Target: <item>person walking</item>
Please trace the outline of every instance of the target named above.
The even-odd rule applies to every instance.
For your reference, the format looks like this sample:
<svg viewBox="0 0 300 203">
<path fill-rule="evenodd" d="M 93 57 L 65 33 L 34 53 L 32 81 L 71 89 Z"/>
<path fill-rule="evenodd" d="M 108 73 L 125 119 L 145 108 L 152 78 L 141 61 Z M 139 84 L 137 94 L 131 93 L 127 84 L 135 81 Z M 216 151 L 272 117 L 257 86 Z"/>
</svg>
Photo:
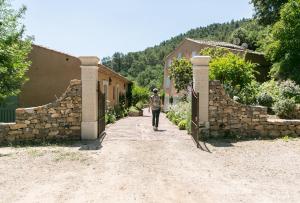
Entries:
<svg viewBox="0 0 300 203">
<path fill-rule="evenodd" d="M 153 89 L 153 94 L 150 98 L 149 103 L 149 113 L 150 111 L 150 107 L 152 111 L 152 122 L 153 130 L 157 131 L 158 130 L 159 118 L 160 113 L 161 109 L 161 100 L 159 95 L 158 94 L 158 89 L 156 88 Z"/>
</svg>

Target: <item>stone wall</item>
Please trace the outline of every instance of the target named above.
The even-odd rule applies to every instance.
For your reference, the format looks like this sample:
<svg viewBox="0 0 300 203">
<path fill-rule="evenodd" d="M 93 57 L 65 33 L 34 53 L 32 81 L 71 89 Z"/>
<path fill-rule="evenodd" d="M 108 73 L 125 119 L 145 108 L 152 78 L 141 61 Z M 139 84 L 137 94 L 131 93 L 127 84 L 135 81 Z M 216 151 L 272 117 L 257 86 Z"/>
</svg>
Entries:
<svg viewBox="0 0 300 203">
<path fill-rule="evenodd" d="M 48 140 L 79 140 L 81 135 L 81 121 L 82 107 L 81 96 L 82 88 L 80 80 L 72 80 L 65 93 L 55 102 L 42 106 L 30 108 L 20 108 L 16 110 L 16 123 L 4 123 L 0 124 L 0 144 L 28 141 L 34 141 L 36 142 Z"/>
<path fill-rule="evenodd" d="M 296 136 L 300 135 L 300 120 L 271 119 L 268 118 L 267 109 L 266 107 L 258 106 L 251 106 L 243 105 L 239 103 L 232 100 L 225 92 L 223 87 L 219 81 L 210 81 L 209 88 L 209 125 L 210 123 L 209 135 L 212 137 L 229 137 L 233 136 L 250 137 L 267 137 L 274 138 L 287 135 L 292 136 Z"/>
</svg>

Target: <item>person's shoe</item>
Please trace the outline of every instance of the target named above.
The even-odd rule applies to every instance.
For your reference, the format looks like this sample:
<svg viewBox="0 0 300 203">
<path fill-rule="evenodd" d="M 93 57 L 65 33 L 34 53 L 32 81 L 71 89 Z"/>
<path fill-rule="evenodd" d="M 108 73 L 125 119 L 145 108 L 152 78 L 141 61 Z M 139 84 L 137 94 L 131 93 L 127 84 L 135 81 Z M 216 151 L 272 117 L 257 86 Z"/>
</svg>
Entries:
<svg viewBox="0 0 300 203">
<path fill-rule="evenodd" d="M 153 128 L 154 132 L 156 129 L 156 127 L 154 125 Z"/>
<path fill-rule="evenodd" d="M 158 127 L 155 127 L 155 131 L 159 130 L 158 129 Z"/>
</svg>

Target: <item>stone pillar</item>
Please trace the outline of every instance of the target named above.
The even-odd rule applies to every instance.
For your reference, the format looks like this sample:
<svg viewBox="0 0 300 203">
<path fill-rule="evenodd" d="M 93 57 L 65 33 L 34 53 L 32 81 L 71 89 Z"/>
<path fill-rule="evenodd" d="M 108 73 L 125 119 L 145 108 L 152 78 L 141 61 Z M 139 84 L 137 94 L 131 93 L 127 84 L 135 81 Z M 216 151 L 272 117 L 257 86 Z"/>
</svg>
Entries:
<svg viewBox="0 0 300 203">
<path fill-rule="evenodd" d="M 199 124 L 203 124 L 207 127 L 209 127 L 208 109 L 209 107 L 209 66 L 210 56 L 196 56 L 191 59 L 191 61 L 193 65 L 193 87 L 195 91 L 195 92 L 199 92 Z"/>
<path fill-rule="evenodd" d="M 81 64 L 81 70 L 82 92 L 82 112 L 81 135 L 81 139 L 86 140 L 90 140 L 97 139 L 98 135 L 98 93 L 97 89 L 98 83 L 98 69 L 99 58 L 92 56 L 90 57 L 79 57 Z"/>
</svg>

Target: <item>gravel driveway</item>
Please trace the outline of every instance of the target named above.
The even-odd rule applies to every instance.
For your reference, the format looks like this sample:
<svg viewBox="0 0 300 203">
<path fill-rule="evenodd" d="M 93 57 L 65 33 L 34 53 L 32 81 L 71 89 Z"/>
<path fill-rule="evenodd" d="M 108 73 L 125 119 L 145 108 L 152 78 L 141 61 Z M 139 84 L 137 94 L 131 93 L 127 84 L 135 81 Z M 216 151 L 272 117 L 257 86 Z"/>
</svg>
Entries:
<svg viewBox="0 0 300 203">
<path fill-rule="evenodd" d="M 151 117 L 146 111 L 146 116 L 142 117 L 123 119 L 112 125 L 107 130 L 107 135 L 101 145 L 97 142 L 85 144 L 81 143 L 70 146 L 24 147 L 17 148 L 5 147 L 0 148 L 0 202 L 141 202 L 231 202 L 300 202 L 300 140 L 247 141 L 235 143 L 221 142 L 211 142 L 207 144 L 208 152 L 197 149 L 190 137 L 185 131 L 180 131 L 167 120 L 163 114 L 161 118 L 160 131 L 154 133 L 151 127 Z"/>
</svg>

